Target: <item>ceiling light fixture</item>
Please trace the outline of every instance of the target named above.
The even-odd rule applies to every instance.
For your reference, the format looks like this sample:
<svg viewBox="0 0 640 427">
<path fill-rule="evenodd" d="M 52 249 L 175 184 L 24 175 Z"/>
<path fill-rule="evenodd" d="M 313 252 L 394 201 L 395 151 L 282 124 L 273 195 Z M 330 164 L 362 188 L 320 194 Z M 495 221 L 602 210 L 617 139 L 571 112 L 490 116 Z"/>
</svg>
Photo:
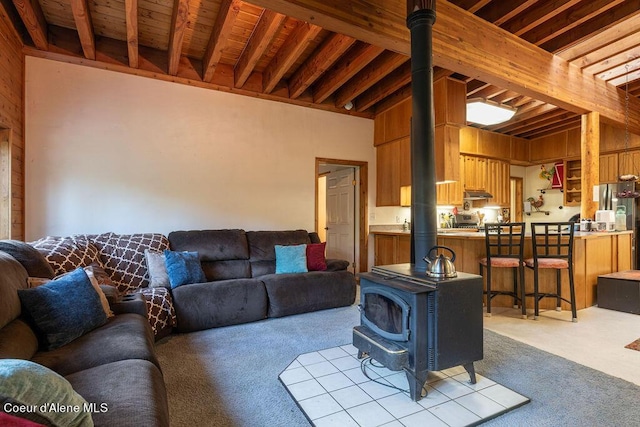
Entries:
<svg viewBox="0 0 640 427">
<path fill-rule="evenodd" d="M 516 109 L 509 106 L 480 98 L 467 100 L 467 121 L 483 125 L 492 125 L 504 122 L 510 120 L 515 115 Z"/>
<path fill-rule="evenodd" d="M 345 109 L 349 111 L 354 107 L 354 105 L 352 101 L 348 101 L 344 106 Z"/>
</svg>

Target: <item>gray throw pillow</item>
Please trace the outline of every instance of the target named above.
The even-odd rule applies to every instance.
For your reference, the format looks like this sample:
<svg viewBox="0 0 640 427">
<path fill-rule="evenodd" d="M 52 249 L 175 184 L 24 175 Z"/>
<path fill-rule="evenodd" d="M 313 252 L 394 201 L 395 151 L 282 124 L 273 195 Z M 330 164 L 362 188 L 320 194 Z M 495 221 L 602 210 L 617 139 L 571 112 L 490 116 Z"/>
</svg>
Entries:
<svg viewBox="0 0 640 427">
<path fill-rule="evenodd" d="M 167 272 L 164 253 L 152 251 L 146 249 L 145 254 L 150 282 L 149 287 L 160 287 L 171 288 L 169 277 Z"/>
</svg>

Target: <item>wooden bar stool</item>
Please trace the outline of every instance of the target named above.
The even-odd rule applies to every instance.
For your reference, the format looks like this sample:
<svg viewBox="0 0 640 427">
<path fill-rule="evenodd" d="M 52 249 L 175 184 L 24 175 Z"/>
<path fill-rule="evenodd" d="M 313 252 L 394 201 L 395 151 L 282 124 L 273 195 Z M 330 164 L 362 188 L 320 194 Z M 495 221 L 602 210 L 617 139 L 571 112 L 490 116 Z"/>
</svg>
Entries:
<svg viewBox="0 0 640 427">
<path fill-rule="evenodd" d="M 523 257 L 525 222 L 508 224 L 492 223 L 485 224 L 485 239 L 486 257 L 480 260 L 480 274 L 483 275 L 483 269 L 486 268 L 486 289 L 483 293 L 487 295 L 486 311 L 487 316 L 491 316 L 491 300 L 498 295 L 507 295 L 513 297 L 513 306 L 517 309 L 519 301 L 522 309 L 522 317 L 526 319 L 524 276 L 524 264 Z M 513 291 L 498 291 L 492 289 L 492 268 L 511 268 L 513 272 Z M 520 284 L 520 295 L 518 295 L 518 280 Z"/>
<path fill-rule="evenodd" d="M 561 312 L 561 302 L 564 301 L 570 304 L 572 312 L 572 321 L 577 323 L 577 315 L 573 269 L 573 262 L 574 222 L 550 222 L 546 223 L 531 223 L 533 257 L 524 261 L 527 267 L 533 269 L 534 275 L 534 293 L 526 296 L 534 296 L 534 319 L 538 319 L 539 313 L 539 301 L 543 298 L 551 297 L 556 299 L 556 310 Z M 556 269 L 556 293 L 540 292 L 539 285 L 539 269 Z M 561 296 L 561 270 L 568 270 L 570 297 L 570 301 Z"/>
</svg>

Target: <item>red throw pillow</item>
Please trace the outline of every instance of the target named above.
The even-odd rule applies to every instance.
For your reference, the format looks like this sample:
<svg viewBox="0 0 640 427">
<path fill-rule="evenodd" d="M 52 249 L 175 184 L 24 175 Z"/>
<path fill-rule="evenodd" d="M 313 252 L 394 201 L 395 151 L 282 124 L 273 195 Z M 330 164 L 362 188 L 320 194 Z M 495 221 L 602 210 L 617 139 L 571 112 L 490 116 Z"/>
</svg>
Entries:
<svg viewBox="0 0 640 427">
<path fill-rule="evenodd" d="M 307 267 L 308 271 L 323 271 L 327 269 L 325 254 L 325 248 L 326 242 L 322 242 L 324 243 L 307 244 L 306 252 L 307 262 Z"/>
</svg>

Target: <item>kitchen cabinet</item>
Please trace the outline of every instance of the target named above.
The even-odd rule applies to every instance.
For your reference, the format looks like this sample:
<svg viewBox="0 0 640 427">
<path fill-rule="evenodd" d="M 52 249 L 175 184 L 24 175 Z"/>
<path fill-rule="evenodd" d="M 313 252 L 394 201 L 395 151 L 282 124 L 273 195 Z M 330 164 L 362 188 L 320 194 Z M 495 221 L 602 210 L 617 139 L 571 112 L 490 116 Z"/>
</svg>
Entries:
<svg viewBox="0 0 640 427">
<path fill-rule="evenodd" d="M 629 174 L 638 175 L 640 174 L 640 150 L 629 150 L 618 154 L 618 171 L 619 175 L 625 175 Z"/>
<path fill-rule="evenodd" d="M 569 206 L 580 206 L 581 202 L 581 181 L 582 169 L 580 160 L 564 160 L 564 173 L 563 191 L 564 205 Z"/>
<path fill-rule="evenodd" d="M 464 170 L 463 174 L 463 180 L 464 190 L 477 190 L 482 191 L 486 190 L 487 164 L 487 159 L 480 157 L 463 155 Z"/>
<path fill-rule="evenodd" d="M 374 234 L 374 265 L 387 265 L 401 263 L 406 263 L 410 262 L 410 234 Z"/>
<path fill-rule="evenodd" d="M 500 160 L 488 159 L 487 162 L 487 180 L 486 191 L 495 196 L 489 200 L 489 204 L 507 207 L 510 205 L 510 167 L 508 163 Z"/>
<path fill-rule="evenodd" d="M 618 181 L 618 156 L 617 152 L 612 154 L 605 154 L 600 156 L 599 163 L 599 183 L 614 183 Z"/>
<path fill-rule="evenodd" d="M 376 175 L 376 206 L 400 206 L 400 171 L 401 141 L 397 140 L 379 145 L 376 149 L 376 160 L 377 164 Z"/>
</svg>

